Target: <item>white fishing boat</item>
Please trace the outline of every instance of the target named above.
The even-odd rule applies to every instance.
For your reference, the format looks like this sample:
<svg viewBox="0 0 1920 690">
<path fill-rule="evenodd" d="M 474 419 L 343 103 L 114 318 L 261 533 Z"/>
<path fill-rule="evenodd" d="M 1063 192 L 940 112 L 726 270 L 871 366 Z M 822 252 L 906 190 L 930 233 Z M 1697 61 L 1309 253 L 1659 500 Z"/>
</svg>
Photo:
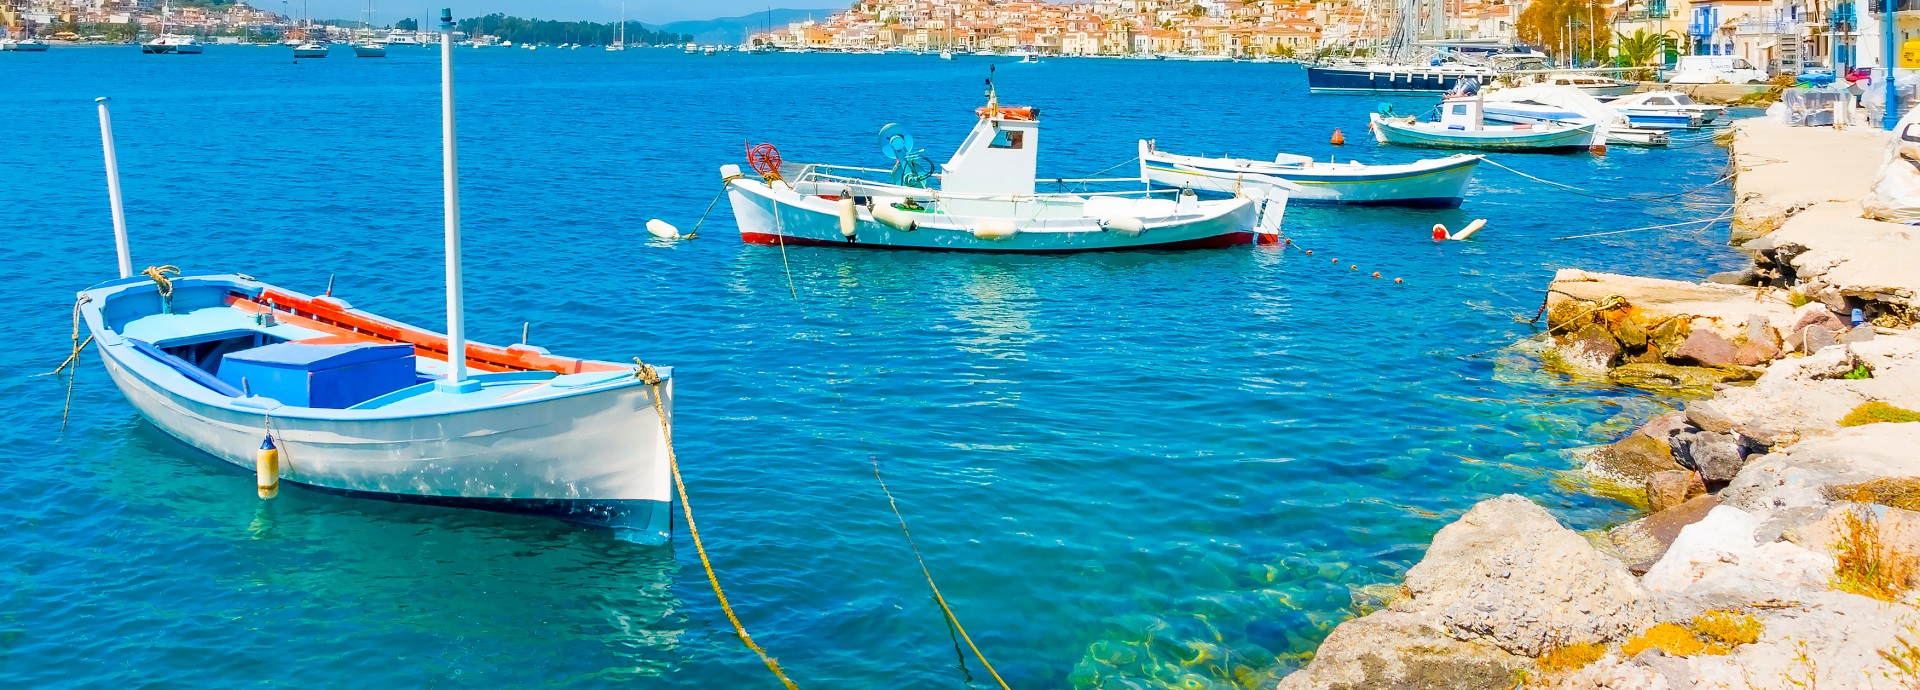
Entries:
<svg viewBox="0 0 1920 690">
<path fill-rule="evenodd" d="M 293 56 L 297 59 L 303 59 L 326 58 L 329 52 L 329 45 L 324 43 L 314 42 L 307 42 L 293 47 Z"/>
<path fill-rule="evenodd" d="M 445 336 L 364 312 L 329 294 L 311 297 L 234 273 L 181 274 L 169 265 L 134 273 L 128 250 L 106 99 L 100 105 L 120 277 L 80 291 L 76 308 L 113 382 L 135 410 L 164 432 L 210 456 L 254 473 L 260 497 L 271 498 L 283 482 L 324 492 L 397 501 L 532 513 L 609 527 L 630 540 L 659 544 L 670 537 L 672 468 L 663 418 L 671 414 L 671 374 L 663 369 L 555 356 L 527 344 L 499 347 L 468 343 L 464 336 L 451 56 L 451 15 L 442 14 L 442 90 L 448 323 Z"/>
<path fill-rule="evenodd" d="M 1652 91 L 1625 96 L 1605 102 L 1606 106 L 1626 117 L 1636 127 L 1654 129 L 1694 129 L 1710 125 L 1726 111 L 1723 107 L 1696 103 L 1688 94 L 1674 91 Z"/>
<path fill-rule="evenodd" d="M 955 59 L 954 53 L 948 50 L 944 50 L 939 53 L 940 59 L 950 61 Z"/>
<path fill-rule="evenodd" d="M 1390 113 L 1371 113 L 1370 127 L 1379 143 L 1414 147 L 1519 152 L 1559 152 L 1603 148 L 1608 138 L 1602 124 L 1591 122 L 1578 123 L 1552 122 L 1540 124 L 1488 124 L 1483 116 L 1483 95 L 1448 96 L 1440 106 L 1441 117 L 1438 121 L 1422 122 L 1411 116 L 1401 117 Z"/>
<path fill-rule="evenodd" d="M 753 148 L 748 161 L 758 176 L 743 175 L 735 164 L 720 170 L 743 241 L 750 243 L 1005 252 L 1070 252 L 1103 250 L 1204 248 L 1277 241 L 1287 195 L 1250 189 L 1235 198 L 1203 201 L 1190 190 L 1171 193 L 1137 189 L 1099 192 L 1096 188 L 1138 182 L 1136 178 L 1046 181 L 1072 191 L 1040 193 L 1036 176 L 1040 142 L 1039 112 L 1031 108 L 1000 106 L 990 86 L 988 105 L 977 110 L 978 121 L 960 148 L 938 171 L 897 124 L 881 130 L 881 149 L 895 163 L 891 170 L 834 166 L 784 164 L 770 144 Z"/>
<path fill-rule="evenodd" d="M 1574 87 L 1550 85 L 1492 89 L 1484 94 L 1484 117 L 1489 121 L 1513 124 L 1547 125 L 1562 124 L 1601 123 L 1608 143 L 1642 146 L 1664 146 L 1670 144 L 1670 137 L 1666 130 L 1635 128 L 1629 118 Z"/>
<path fill-rule="evenodd" d="M 1288 195 L 1291 202 L 1308 202 L 1448 208 L 1459 207 L 1482 155 L 1465 154 L 1401 164 L 1367 165 L 1353 160 L 1345 163 L 1316 161 L 1310 157 L 1281 153 L 1271 161 L 1225 157 L 1218 158 L 1180 155 L 1160 151 L 1153 140 L 1141 140 L 1138 147 L 1142 179 L 1150 184 L 1173 189 L 1190 188 L 1200 193 L 1237 194 L 1251 187 L 1278 188 Z"/>
</svg>

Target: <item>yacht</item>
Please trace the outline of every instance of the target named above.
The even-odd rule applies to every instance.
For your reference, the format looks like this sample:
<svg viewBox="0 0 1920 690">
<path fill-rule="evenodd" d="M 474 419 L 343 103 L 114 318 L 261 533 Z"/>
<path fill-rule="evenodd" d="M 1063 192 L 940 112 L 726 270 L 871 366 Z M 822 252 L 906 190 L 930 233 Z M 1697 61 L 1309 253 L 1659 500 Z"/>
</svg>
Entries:
<svg viewBox="0 0 1920 690">
<path fill-rule="evenodd" d="M 295 59 L 304 59 L 323 58 L 327 57 L 329 50 L 328 44 L 316 42 L 307 42 L 295 46 L 293 51 Z"/>
<path fill-rule="evenodd" d="M 366 42 L 354 44 L 353 48 L 355 53 L 356 57 L 367 58 L 381 58 L 386 56 L 386 46 L 381 43 L 373 41 L 366 41 Z"/>
<path fill-rule="evenodd" d="M 141 44 L 142 52 L 146 54 L 201 54 L 204 50 L 204 45 L 191 36 L 168 34 L 163 34 Z"/>
</svg>

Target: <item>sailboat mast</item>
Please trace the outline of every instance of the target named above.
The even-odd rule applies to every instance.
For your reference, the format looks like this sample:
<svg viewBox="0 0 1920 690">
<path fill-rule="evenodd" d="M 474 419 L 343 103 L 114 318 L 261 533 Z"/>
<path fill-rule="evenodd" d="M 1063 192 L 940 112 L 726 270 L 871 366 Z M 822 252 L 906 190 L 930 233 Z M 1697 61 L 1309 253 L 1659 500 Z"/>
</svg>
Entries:
<svg viewBox="0 0 1920 690">
<path fill-rule="evenodd" d="M 441 387 L 449 391 L 465 392 L 477 389 L 480 384 L 468 380 L 466 368 L 461 259 L 460 220 L 453 70 L 453 42 L 454 24 L 450 8 L 443 8 L 441 19 L 442 42 L 443 192 L 445 223 L 445 264 L 447 311 L 448 374 Z"/>
</svg>

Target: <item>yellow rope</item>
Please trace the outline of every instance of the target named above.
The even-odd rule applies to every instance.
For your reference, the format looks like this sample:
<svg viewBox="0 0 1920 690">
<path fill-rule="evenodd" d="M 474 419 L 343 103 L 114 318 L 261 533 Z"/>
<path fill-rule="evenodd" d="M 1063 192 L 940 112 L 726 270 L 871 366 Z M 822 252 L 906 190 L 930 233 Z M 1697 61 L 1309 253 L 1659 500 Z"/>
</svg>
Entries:
<svg viewBox="0 0 1920 690">
<path fill-rule="evenodd" d="M 725 614 L 742 640 L 763 662 L 788 690 L 797 690 L 798 686 L 789 678 L 775 659 L 752 639 L 731 606 L 714 571 L 697 528 L 683 480 L 672 445 L 671 428 L 663 406 L 660 385 L 662 380 L 655 369 L 636 358 L 636 377 L 651 386 L 653 404 L 660 422 L 671 470 L 688 528 L 708 579 Z"/>
<path fill-rule="evenodd" d="M 907 524 L 900 512 L 893 496 L 882 478 L 877 458 L 869 455 L 876 479 L 889 501 L 890 506 L 898 521 L 929 585 L 930 589 L 946 618 L 993 677 L 1002 690 L 1010 690 L 1008 684 L 1002 679 L 965 630 L 942 595 L 912 537 Z"/>
<path fill-rule="evenodd" d="M 1562 329 L 1580 322 L 1592 314 L 1628 305 L 1627 301 L 1621 296 L 1614 293 L 1606 296 L 1593 307 L 1573 318 L 1563 321 L 1561 325 L 1550 327 L 1547 333 L 1550 337 Z"/>
<path fill-rule="evenodd" d="M 149 266 L 141 273 L 155 282 L 162 297 L 170 297 L 173 292 L 173 287 L 169 275 L 178 276 L 181 271 L 176 265 L 163 265 L 159 266 Z"/>
<path fill-rule="evenodd" d="M 73 374 L 69 376 L 63 408 L 61 431 L 67 429 L 70 412 L 73 388 L 78 369 L 77 361 L 84 349 L 95 339 L 91 333 L 84 342 L 79 339 L 80 308 L 91 299 L 83 295 L 77 299 L 72 312 L 72 328 L 71 337 L 73 344 L 70 354 L 58 367 L 46 375 L 58 375 L 70 365 L 74 366 Z"/>
</svg>

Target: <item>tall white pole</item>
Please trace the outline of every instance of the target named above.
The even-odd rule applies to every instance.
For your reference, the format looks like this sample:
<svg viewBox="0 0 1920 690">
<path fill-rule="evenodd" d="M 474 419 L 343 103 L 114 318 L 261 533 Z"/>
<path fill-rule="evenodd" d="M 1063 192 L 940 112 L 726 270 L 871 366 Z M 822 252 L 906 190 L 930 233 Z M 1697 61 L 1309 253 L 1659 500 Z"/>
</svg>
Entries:
<svg viewBox="0 0 1920 690">
<path fill-rule="evenodd" d="M 112 218 L 114 227 L 119 276 L 125 278 L 132 276 L 130 252 L 118 171 L 116 149 L 111 124 L 107 97 L 100 97 L 96 100 L 100 125 Z"/>
<path fill-rule="evenodd" d="M 467 390 L 478 387 L 467 382 L 464 329 L 457 154 L 453 69 L 454 25 L 450 8 L 443 8 L 441 17 L 442 45 L 443 187 L 445 226 L 447 329 L 449 373 L 442 387 L 454 390 Z"/>
</svg>

